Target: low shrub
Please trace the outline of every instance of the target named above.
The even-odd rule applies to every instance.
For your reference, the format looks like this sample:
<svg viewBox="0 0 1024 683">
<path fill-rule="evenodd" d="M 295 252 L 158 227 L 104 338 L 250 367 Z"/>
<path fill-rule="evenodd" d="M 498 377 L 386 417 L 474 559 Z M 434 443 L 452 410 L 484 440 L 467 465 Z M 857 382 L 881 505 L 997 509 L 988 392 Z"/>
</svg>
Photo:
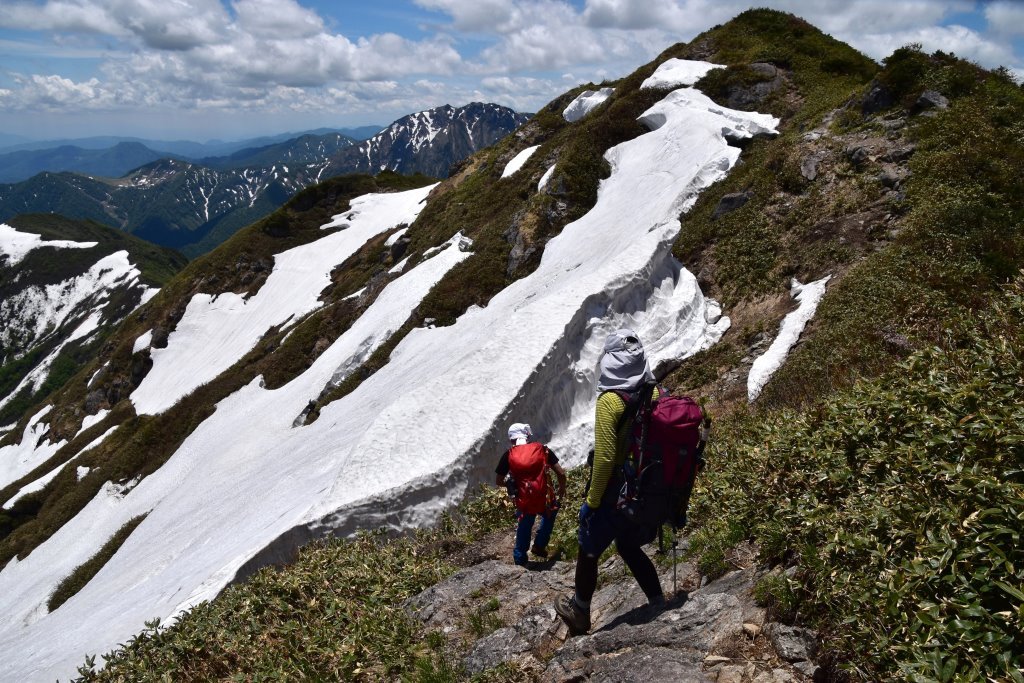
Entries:
<svg viewBox="0 0 1024 683">
<path fill-rule="evenodd" d="M 126 522 L 100 549 L 94 556 L 78 567 L 68 576 L 59 583 L 47 603 L 48 610 L 52 612 L 82 589 L 102 568 L 114 555 L 140 523 L 145 519 L 146 515 L 139 515 Z"/>
</svg>

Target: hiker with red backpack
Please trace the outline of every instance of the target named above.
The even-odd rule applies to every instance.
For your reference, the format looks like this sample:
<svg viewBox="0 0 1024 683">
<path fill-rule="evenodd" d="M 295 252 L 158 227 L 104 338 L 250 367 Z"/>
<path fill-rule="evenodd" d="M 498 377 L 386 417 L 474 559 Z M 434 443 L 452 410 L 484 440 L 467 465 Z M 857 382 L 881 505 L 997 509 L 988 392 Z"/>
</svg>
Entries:
<svg viewBox="0 0 1024 683">
<path fill-rule="evenodd" d="M 547 557 L 547 547 L 553 528 L 560 501 L 565 496 L 566 476 L 554 453 L 543 444 L 529 441 L 532 431 L 529 424 L 515 423 L 509 429 L 508 434 L 511 446 L 502 456 L 496 469 L 496 485 L 508 487 L 516 505 L 518 522 L 513 556 L 514 564 L 522 566 L 527 565 L 532 529 L 538 515 L 542 518 L 532 548 L 533 554 L 543 558 Z M 548 475 L 549 469 L 555 472 L 558 482 L 558 489 L 556 494 Z"/>
<path fill-rule="evenodd" d="M 593 458 L 586 498 L 580 509 L 578 537 L 579 549 L 575 573 L 575 594 L 558 599 L 554 608 L 573 634 L 586 633 L 590 628 L 590 602 L 597 584 L 599 558 L 612 542 L 652 606 L 665 603 L 665 598 L 655 566 L 641 547 L 655 539 L 665 521 L 677 526 L 685 523 L 685 510 L 708 432 L 702 430 L 703 417 L 699 407 L 689 398 L 669 396 L 657 388 L 641 342 L 633 330 L 621 329 L 608 336 L 600 363 Z"/>
</svg>

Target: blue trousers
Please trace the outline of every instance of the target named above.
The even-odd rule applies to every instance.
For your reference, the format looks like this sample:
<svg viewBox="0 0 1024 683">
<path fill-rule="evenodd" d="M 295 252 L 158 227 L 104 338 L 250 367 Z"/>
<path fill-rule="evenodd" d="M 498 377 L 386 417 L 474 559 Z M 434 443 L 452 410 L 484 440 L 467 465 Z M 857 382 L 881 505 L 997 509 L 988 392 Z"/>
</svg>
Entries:
<svg viewBox="0 0 1024 683">
<path fill-rule="evenodd" d="M 515 564 L 524 566 L 527 562 L 532 530 L 537 515 L 524 513 L 517 511 L 518 522 L 515 545 L 513 552 L 513 557 Z M 541 521 L 536 534 L 534 545 L 541 548 L 546 547 L 550 539 L 552 533 L 557 510 L 540 515 Z"/>
</svg>

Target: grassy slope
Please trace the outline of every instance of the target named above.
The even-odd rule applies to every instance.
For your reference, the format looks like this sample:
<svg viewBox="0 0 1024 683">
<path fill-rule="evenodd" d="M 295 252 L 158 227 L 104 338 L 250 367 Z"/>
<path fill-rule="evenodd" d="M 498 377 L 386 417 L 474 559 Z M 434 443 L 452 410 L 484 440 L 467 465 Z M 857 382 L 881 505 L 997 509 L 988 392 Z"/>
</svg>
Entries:
<svg viewBox="0 0 1024 683">
<path fill-rule="evenodd" d="M 700 528 L 692 543 L 706 573 L 722 573 L 724 551 L 739 539 L 753 537 L 761 544 L 762 559 L 798 565 L 796 577 L 768 587 L 768 602 L 785 618 L 796 618 L 820 627 L 831 663 L 854 678 L 878 680 L 896 677 L 917 680 L 1020 680 L 1024 661 L 1024 559 L 1020 523 L 1024 517 L 1024 385 L 1024 275 L 983 314 L 966 316 L 969 324 L 942 347 L 922 349 L 878 379 L 863 380 L 804 411 L 787 410 L 736 415 L 720 428 L 721 437 L 709 454 L 712 466 L 694 497 L 692 517 Z"/>
</svg>

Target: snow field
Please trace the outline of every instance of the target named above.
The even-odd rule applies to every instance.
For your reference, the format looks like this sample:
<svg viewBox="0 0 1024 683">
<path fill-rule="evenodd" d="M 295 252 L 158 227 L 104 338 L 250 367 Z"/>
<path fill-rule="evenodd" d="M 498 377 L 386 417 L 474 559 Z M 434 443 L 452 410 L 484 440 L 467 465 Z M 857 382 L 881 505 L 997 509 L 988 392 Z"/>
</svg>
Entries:
<svg viewBox="0 0 1024 683">
<path fill-rule="evenodd" d="M 107 490 L 22 562 L 12 562 L 0 572 L 0 609 L 11 618 L 0 629 L 0 655 L 16 677 L 45 679 L 72 673 L 85 652 L 102 652 L 138 631 L 146 618 L 167 617 L 217 594 L 252 558 L 314 534 L 349 530 L 368 500 L 366 519 L 384 527 L 426 523 L 493 467 L 511 421 L 527 421 L 571 463 L 582 461 L 591 426 L 598 354 L 607 332 L 624 323 L 637 327 L 652 360 L 689 354 L 715 341 L 729 324 L 717 305 L 703 297 L 692 276 L 671 257 L 670 247 L 680 228 L 679 213 L 691 207 L 700 191 L 726 174 L 740 154 L 726 140 L 774 131 L 778 121 L 769 116 L 723 109 L 691 89 L 671 93 L 640 118 L 653 131 L 607 151 L 612 175 L 601 183 L 595 207 L 549 242 L 537 270 L 498 293 L 484 308 L 473 307 L 449 327 L 414 329 L 394 350 L 388 363 L 346 396 L 324 407 L 313 424 L 292 428 L 293 421 L 328 382 L 340 381 L 406 320 L 410 311 L 445 271 L 467 255 L 461 235 L 387 286 L 360 319 L 295 380 L 271 392 L 261 387 L 259 378 L 218 404 L 216 412 L 197 428 L 163 467 L 125 495 Z M 134 515 L 150 513 L 115 556 L 85 588 L 51 615 L 39 615 L 51 588 Z M 178 393 L 174 378 L 167 375 L 152 391 Z M 191 371 L 190 358 L 182 353 L 178 375 Z"/>
<path fill-rule="evenodd" d="M 789 352 L 798 340 L 805 326 L 812 318 L 832 276 L 830 275 L 813 283 L 801 284 L 794 278 L 791 285 L 791 295 L 799 304 L 798 308 L 786 315 L 782 322 L 779 333 L 766 352 L 754 360 L 747 380 L 748 401 L 755 401 L 773 374 L 782 366 Z"/>
<path fill-rule="evenodd" d="M 299 377 L 274 392 L 262 388 L 260 377 L 219 404 L 216 413 L 196 429 L 166 465 L 127 493 L 109 483 L 85 509 L 21 563 L 13 563 L 0 572 L 0 608 L 29 633 L 44 634 L 54 641 L 26 658 L 19 669 L 31 679 L 42 670 L 72 673 L 83 652 L 103 651 L 137 631 L 143 621 L 159 613 L 165 619 L 202 600 L 213 598 L 248 559 L 272 538 L 305 521 L 309 498 L 325 485 L 323 477 L 337 467 L 337 444 L 345 435 L 330 430 L 319 440 L 310 436 L 310 427 L 294 430 L 291 425 L 307 404 L 335 377 L 344 377 L 345 368 L 355 368 L 408 319 L 409 312 L 452 266 L 469 256 L 470 241 L 458 234 L 432 256 L 385 287 L 364 314 Z M 89 557 L 130 518 L 152 511 L 102 572 L 55 613 L 46 615 L 45 604 L 56 583 Z M 20 638 L 21 634 L 0 632 L 0 653 L 8 651 L 9 637 Z M 101 636 L 88 624 L 104 624 Z"/>
<path fill-rule="evenodd" d="M 124 284 L 129 284 L 137 279 L 141 273 L 129 260 L 127 251 L 118 251 L 101 259 L 84 274 L 56 284 L 28 287 L 16 295 L 0 301 L 0 320 L 7 322 L 0 334 L 5 341 L 9 341 L 12 334 L 18 334 L 23 339 L 41 339 L 51 330 L 58 328 L 73 316 L 80 315 L 84 306 L 89 305 L 95 307 L 106 300 L 109 290 Z"/>
<path fill-rule="evenodd" d="M 259 291 L 248 300 L 235 293 L 196 294 L 188 304 L 184 315 L 170 335 L 166 348 L 150 350 L 154 366 L 130 397 L 139 414 L 157 414 L 165 411 L 190 392 L 215 378 L 247 353 L 270 328 L 320 308 L 319 294 L 330 284 L 330 271 L 356 251 L 371 237 L 414 220 L 432 186 L 404 192 L 372 194 L 352 200 L 349 211 L 338 215 L 323 228 L 336 227 L 348 222 L 348 227 L 312 243 L 300 246 L 276 255 L 274 269 Z"/>
<path fill-rule="evenodd" d="M 118 427 L 114 426 L 85 446 L 77 453 L 68 460 L 32 482 L 25 485 L 13 496 L 3 504 L 2 509 L 11 509 L 16 502 L 24 496 L 41 490 L 61 472 L 64 467 L 81 455 L 102 443 Z M 43 462 L 54 454 L 65 444 L 70 442 L 62 441 L 56 444 L 37 445 L 31 452 L 23 452 L 26 461 L 35 463 L 28 471 Z M 110 411 L 101 410 L 94 416 L 87 416 L 83 422 L 80 433 L 103 420 Z M 38 426 L 33 432 L 33 436 L 37 433 L 45 433 L 45 429 Z M 87 472 L 89 468 L 78 468 L 83 469 Z M 79 480 L 85 475 L 80 475 Z"/>
<path fill-rule="evenodd" d="M 7 446 L 0 448 L 0 489 L 20 478 L 48 459 L 67 442 L 63 441 L 43 444 L 39 442 L 49 429 L 49 425 L 40 421 L 52 410 L 52 406 L 47 406 L 34 415 L 29 421 L 23 432 L 21 441 L 17 444 Z"/>
<path fill-rule="evenodd" d="M 23 347 L 38 343 L 75 319 L 82 320 L 76 329 L 31 370 L 12 391 L 0 400 L 0 408 L 11 401 L 27 386 L 34 392 L 41 387 L 60 351 L 69 343 L 86 338 L 98 330 L 103 321 L 102 312 L 112 290 L 119 287 L 142 286 L 137 280 L 141 273 L 130 261 L 128 251 L 119 251 L 102 258 L 85 273 L 56 284 L 29 287 L 15 295 L 0 301 L 0 319 L 4 324 L 0 332 L 0 340 L 9 343 L 16 338 Z M 150 297 L 160 290 L 146 287 L 142 298 Z M 42 246 L 53 246 L 57 242 L 46 242 Z"/>
<path fill-rule="evenodd" d="M 38 248 L 66 248 L 85 249 L 97 246 L 98 242 L 78 242 L 67 240 L 60 240 L 44 241 L 39 234 L 21 232 L 6 223 L 0 223 L 0 255 L 7 255 L 6 266 L 13 266 L 22 261 L 29 252 Z"/>
<path fill-rule="evenodd" d="M 38 391 L 46 380 L 53 364 L 64 347 L 77 340 L 86 338 L 98 329 L 102 320 L 101 310 L 94 310 L 67 338 L 62 341 L 30 371 L 8 395 L 0 399 L 0 407 L 2 407 L 19 395 L 26 387 L 30 387 L 32 392 Z"/>
</svg>

